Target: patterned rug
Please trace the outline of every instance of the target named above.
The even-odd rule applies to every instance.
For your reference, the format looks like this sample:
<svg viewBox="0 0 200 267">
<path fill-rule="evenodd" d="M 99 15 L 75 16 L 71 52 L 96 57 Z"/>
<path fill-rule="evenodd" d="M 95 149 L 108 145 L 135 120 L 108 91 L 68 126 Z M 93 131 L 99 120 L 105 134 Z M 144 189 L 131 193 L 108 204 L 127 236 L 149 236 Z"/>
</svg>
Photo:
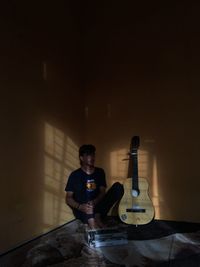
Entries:
<svg viewBox="0 0 200 267">
<path fill-rule="evenodd" d="M 115 267 L 122 266 L 126 267 L 143 266 L 164 266 L 176 267 L 179 266 L 200 267 L 200 224 L 190 223 L 155 220 L 148 224 L 143 226 L 132 226 L 124 225 L 115 218 L 108 218 L 109 227 L 125 227 L 127 232 L 128 240 L 127 244 L 121 245 L 108 246 L 97 248 L 92 248 L 87 244 L 85 227 L 80 221 L 75 220 L 51 232 L 20 247 L 4 255 L 0 259 L 0 267 L 78 267 Z"/>
</svg>

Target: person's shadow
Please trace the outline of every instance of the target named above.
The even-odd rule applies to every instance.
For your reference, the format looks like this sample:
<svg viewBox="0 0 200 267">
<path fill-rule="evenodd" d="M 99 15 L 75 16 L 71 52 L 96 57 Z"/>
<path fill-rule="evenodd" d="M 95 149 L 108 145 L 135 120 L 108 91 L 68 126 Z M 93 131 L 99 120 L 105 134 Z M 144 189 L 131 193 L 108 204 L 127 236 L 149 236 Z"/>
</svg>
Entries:
<svg viewBox="0 0 200 267">
<path fill-rule="evenodd" d="M 133 161 L 130 155 L 130 154 L 132 150 L 132 139 L 130 143 L 130 148 L 128 154 L 126 154 L 124 155 L 124 159 L 122 160 L 127 160 L 128 162 L 128 168 L 127 177 L 124 177 L 124 182 L 126 178 L 131 178 L 133 174 Z M 111 216 L 117 218 L 115 219 L 119 219 L 119 221 L 121 221 L 118 215 L 118 208 L 120 203 L 120 199 L 119 201 L 115 203 L 115 204 L 112 208 L 111 212 Z"/>
</svg>

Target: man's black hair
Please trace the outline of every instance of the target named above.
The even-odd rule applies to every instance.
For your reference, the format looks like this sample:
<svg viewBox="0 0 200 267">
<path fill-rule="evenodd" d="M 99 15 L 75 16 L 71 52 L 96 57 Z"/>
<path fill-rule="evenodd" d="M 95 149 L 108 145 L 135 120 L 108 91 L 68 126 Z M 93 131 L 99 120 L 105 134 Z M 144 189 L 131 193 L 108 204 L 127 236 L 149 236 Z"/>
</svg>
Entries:
<svg viewBox="0 0 200 267">
<path fill-rule="evenodd" d="M 86 144 L 82 145 L 79 149 L 79 157 L 84 155 L 84 154 L 88 155 L 95 154 L 96 149 L 94 145 L 90 144 Z"/>
</svg>

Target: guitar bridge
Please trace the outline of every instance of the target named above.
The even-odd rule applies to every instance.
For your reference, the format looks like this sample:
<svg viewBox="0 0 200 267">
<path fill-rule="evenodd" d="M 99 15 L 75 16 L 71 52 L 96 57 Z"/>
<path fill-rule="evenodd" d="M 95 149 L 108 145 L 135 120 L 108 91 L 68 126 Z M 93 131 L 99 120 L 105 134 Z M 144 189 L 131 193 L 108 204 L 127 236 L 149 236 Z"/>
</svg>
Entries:
<svg viewBox="0 0 200 267">
<path fill-rule="evenodd" d="M 129 208 L 125 210 L 127 211 L 125 212 L 129 212 L 140 213 L 145 213 L 146 211 L 146 209 L 140 208 Z"/>
</svg>

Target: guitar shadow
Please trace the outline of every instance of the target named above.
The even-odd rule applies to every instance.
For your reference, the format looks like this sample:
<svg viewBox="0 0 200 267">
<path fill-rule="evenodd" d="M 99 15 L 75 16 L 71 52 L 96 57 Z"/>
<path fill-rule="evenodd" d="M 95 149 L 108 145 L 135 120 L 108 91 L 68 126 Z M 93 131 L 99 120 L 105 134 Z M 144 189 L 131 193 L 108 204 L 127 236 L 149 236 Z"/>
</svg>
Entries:
<svg viewBox="0 0 200 267">
<path fill-rule="evenodd" d="M 132 177 L 133 172 L 133 168 L 132 159 L 129 154 L 131 151 L 132 146 L 132 142 L 130 142 L 129 152 L 128 155 L 127 154 L 125 160 L 128 160 L 128 167 L 127 176 L 126 178 Z M 111 212 L 111 216 L 116 217 L 118 216 L 118 208 L 120 203 L 120 199 L 118 202 L 116 202 L 112 208 Z"/>
</svg>

